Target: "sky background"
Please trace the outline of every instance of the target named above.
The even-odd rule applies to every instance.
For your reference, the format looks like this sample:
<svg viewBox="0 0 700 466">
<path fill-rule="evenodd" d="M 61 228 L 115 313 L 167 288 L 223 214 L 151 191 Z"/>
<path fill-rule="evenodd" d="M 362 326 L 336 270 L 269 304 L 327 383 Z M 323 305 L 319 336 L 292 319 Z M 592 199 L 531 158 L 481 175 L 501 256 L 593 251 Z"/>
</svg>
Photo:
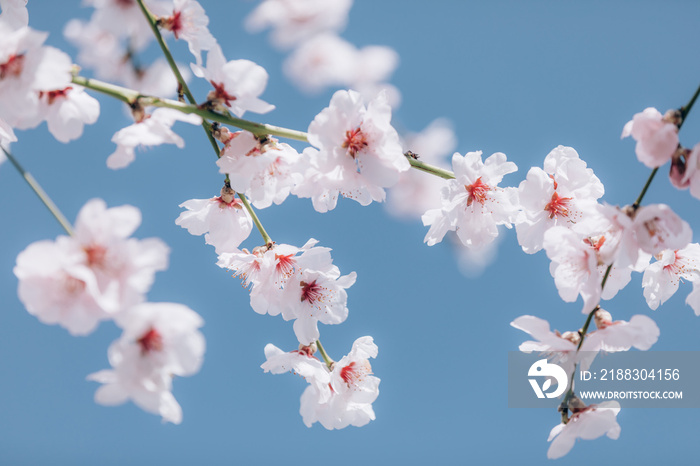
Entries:
<svg viewBox="0 0 700 466">
<path fill-rule="evenodd" d="M 495 262 L 476 280 L 462 276 L 448 244 L 424 246 L 425 226 L 391 218 L 380 203 L 365 207 L 345 199 L 327 215 L 314 212 L 310 200 L 291 198 L 258 214 L 275 242 L 301 245 L 311 236 L 332 249 L 334 261 L 344 275 L 355 270 L 359 278 L 348 294 L 349 319 L 342 325 L 321 327 L 322 342 L 336 361 L 349 351 L 354 339 L 371 334 L 380 350 L 372 370 L 382 381 L 374 408 L 378 419 L 363 427 L 332 431 L 304 425 L 297 410 L 305 382 L 292 374 L 272 376 L 260 370 L 267 342 L 289 350 L 297 346 L 291 322 L 253 313 L 239 281 L 215 265 L 214 249 L 173 223 L 186 199 L 215 197 L 222 183 L 209 143 L 197 127 L 175 126 L 187 142 L 184 151 L 169 145 L 138 153 L 135 163 L 123 171 L 106 168 L 113 133 L 131 123 L 121 104 L 100 95 L 102 114 L 97 124 L 86 128 L 83 139 L 67 144 L 57 143 L 44 127 L 20 132 L 12 150 L 72 222 L 85 201 L 100 196 L 111 206 L 131 204 L 142 210 L 144 220 L 135 237 L 161 237 L 172 249 L 169 270 L 158 273 L 148 300 L 183 303 L 204 316 L 207 351 L 199 374 L 174 380 L 174 394 L 184 410 L 183 424 L 174 427 L 132 405 L 105 408 L 92 401 L 98 383 L 84 381 L 88 374 L 108 367 L 107 348 L 121 333 L 112 323 L 104 323 L 89 337 L 73 337 L 61 327 L 44 325 L 26 312 L 16 296 L 17 281 L 12 272 L 17 254 L 34 241 L 56 238 L 63 231 L 7 162 L 0 171 L 0 464 L 29 464 L 337 464 L 541 464 L 546 462 L 547 436 L 560 419 L 556 411 L 507 408 L 507 355 L 529 336 L 508 326 L 514 318 L 529 313 L 549 320 L 553 329 L 575 330 L 584 323 L 579 304 L 560 301 L 544 253 L 524 255 L 512 231 L 506 232 Z M 401 90 L 404 101 L 393 117 L 396 127 L 418 132 L 439 116 L 453 121 L 460 151 L 503 152 L 520 167 L 501 184 L 517 187 L 531 166 L 540 166 L 549 151 L 560 144 L 574 147 L 606 186 L 605 201 L 614 205 L 633 202 L 650 171 L 635 159 L 633 141 L 620 139 L 621 128 L 636 113 L 652 105 L 662 112 L 685 105 L 700 82 L 698 54 L 700 3 L 696 1 L 492 1 L 488 2 L 356 0 L 344 38 L 359 46 L 375 44 L 396 48 L 401 60 L 391 82 Z M 697 464 L 698 410 L 627 409 L 620 412 L 621 438 L 579 442 L 559 464 Z M 303 130 L 328 103 L 333 91 L 310 97 L 298 92 L 281 73 L 282 54 L 270 47 L 266 34 L 246 34 L 241 23 L 257 2 L 201 0 L 227 59 L 248 58 L 267 68 L 271 79 L 262 98 L 278 107 L 267 116 L 245 115 L 257 121 Z M 687 284 L 658 311 L 650 311 L 642 296 L 640 274 L 605 307 L 615 318 L 628 320 L 634 314 L 652 315 L 662 332 L 654 350 L 699 350 L 700 320 L 683 301 L 692 288 Z M 51 33 L 47 43 L 77 55 L 62 37 L 62 28 L 71 17 L 88 18 L 91 12 L 78 1 L 29 0 L 30 26 Z M 669 186 L 665 165 L 644 200 L 667 203 L 698 231 L 700 201 Z M 690 114 L 679 136 L 688 148 L 700 141 L 700 107 Z M 185 43 L 171 46 L 182 64 L 191 60 Z M 253 247 L 260 242 L 254 231 L 244 246 Z M 193 91 L 202 100 L 207 88 L 196 84 Z"/>
</svg>

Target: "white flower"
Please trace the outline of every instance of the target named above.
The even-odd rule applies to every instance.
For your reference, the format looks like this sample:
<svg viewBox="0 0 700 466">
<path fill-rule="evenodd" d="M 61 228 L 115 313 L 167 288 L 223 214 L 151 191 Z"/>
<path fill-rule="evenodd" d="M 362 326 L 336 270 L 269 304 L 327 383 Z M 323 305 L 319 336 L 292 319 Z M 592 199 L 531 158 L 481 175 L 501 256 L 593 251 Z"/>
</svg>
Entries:
<svg viewBox="0 0 700 466">
<path fill-rule="evenodd" d="M 190 51 L 195 56 L 197 65 L 201 65 L 202 60 L 201 53 L 203 51 L 209 50 L 216 44 L 216 40 L 208 30 L 209 19 L 201 5 L 195 0 L 174 0 L 174 9 L 172 15 L 167 17 L 163 17 L 159 19 L 159 24 L 162 28 L 172 31 L 176 39 L 182 39 L 187 41 Z"/>
<path fill-rule="evenodd" d="M 692 240 L 692 231 L 689 225 L 676 214 L 666 204 L 654 204 L 638 208 L 631 227 L 636 239 L 639 249 L 651 255 L 657 255 L 668 249 L 676 250 L 685 248 Z"/>
<path fill-rule="evenodd" d="M 28 0 L 0 0 L 0 8 L 2 12 L 0 19 L 15 29 L 19 29 L 28 26 L 28 13 L 26 5 Z"/>
<path fill-rule="evenodd" d="M 214 108 L 223 110 L 228 109 L 238 117 L 242 117 L 246 111 L 263 114 L 273 110 L 274 106 L 258 98 L 264 91 L 268 80 L 268 75 L 264 68 L 248 60 L 233 60 L 227 62 L 219 45 L 213 45 L 207 56 L 207 68 L 191 64 L 191 68 L 196 76 L 208 80 L 215 89 L 209 93 L 207 98 Z"/>
<path fill-rule="evenodd" d="M 594 247 L 587 243 L 574 232 L 564 227 L 555 226 L 545 232 L 543 244 L 547 254 L 551 261 L 550 272 L 555 281 L 560 297 L 567 302 L 575 302 L 579 294 L 583 299 L 583 305 L 582 312 L 587 315 L 599 302 L 601 294 L 601 278 L 598 272 L 598 262 Z"/>
<path fill-rule="evenodd" d="M 270 137 L 266 139 L 264 144 L 254 137 L 252 133 L 243 131 L 233 133 L 221 152 L 221 157 L 216 161 L 221 173 L 228 174 L 232 188 L 237 191 L 244 193 L 256 208 L 265 208 L 270 206 L 273 202 L 277 205 L 281 204 L 288 196 L 295 183 L 301 177 L 296 172 L 296 166 L 299 162 L 299 154 L 288 144 L 280 143 L 275 139 Z"/>
<path fill-rule="evenodd" d="M 442 208 L 427 211 L 422 218 L 424 225 L 432 225 L 424 240 L 430 246 L 442 241 L 446 231 L 455 231 L 465 246 L 479 248 L 493 241 L 498 235 L 498 224 L 510 227 L 516 216 L 518 210 L 517 193 L 516 188 L 499 188 L 498 186 L 504 175 L 516 171 L 517 167 L 514 163 L 506 161 L 505 154 L 495 153 L 482 162 L 480 151 L 467 153 L 464 157 L 457 153 L 453 154 L 452 163 L 456 179 L 448 181 L 448 185 L 442 191 Z"/>
<path fill-rule="evenodd" d="M 118 146 L 115 152 L 110 155 L 107 160 L 107 167 L 114 169 L 119 169 L 128 166 L 135 158 L 135 147 L 149 147 L 167 143 L 174 144 L 179 148 L 184 148 L 184 140 L 170 129 L 176 121 L 181 121 L 196 125 L 201 124 L 201 117 L 194 114 L 184 114 L 176 110 L 164 108 L 158 108 L 144 119 L 120 130 L 112 136 L 112 141 Z"/>
<path fill-rule="evenodd" d="M 548 459 L 556 459 L 564 456 L 571 450 L 577 438 L 592 440 L 605 434 L 612 439 L 618 439 L 621 428 L 615 419 L 620 410 L 619 402 L 611 401 L 595 405 L 591 405 L 572 415 L 567 424 L 561 423 L 551 430 L 548 441 L 552 442 L 547 453 Z"/>
<path fill-rule="evenodd" d="M 371 405 L 377 398 L 380 379 L 372 375 L 372 368 L 368 359 L 377 357 L 378 349 L 370 336 L 357 338 L 350 353 L 332 365 L 333 369 L 329 372 L 327 366 L 314 357 L 302 351 L 283 352 L 273 345 L 269 344 L 265 347 L 266 362 L 261 366 L 265 372 L 276 374 L 292 371 L 303 377 L 310 384 L 302 394 L 300 412 L 306 425 L 310 427 L 316 422 L 320 422 L 327 430 L 340 429 L 351 425 L 359 427 L 376 418 Z"/>
<path fill-rule="evenodd" d="M 657 256 L 657 261 L 648 266 L 644 273 L 642 284 L 644 291 L 644 296 L 650 308 L 655 310 L 677 292 L 681 280 L 687 280 L 693 282 L 700 282 L 700 245 L 692 243 L 682 249 L 676 250 L 665 250 Z"/>
<path fill-rule="evenodd" d="M 45 323 L 62 325 L 73 334 L 84 335 L 92 331 L 100 320 L 116 317 L 126 309 L 142 301 L 153 283 L 155 272 L 167 269 L 169 248 L 157 238 L 139 240 L 129 237 L 141 222 L 140 212 L 130 205 L 107 209 L 103 200 L 93 199 L 87 203 L 78 214 L 74 237 L 61 236 L 55 242 L 43 241 L 31 245 L 18 256 L 14 272 L 19 280 L 18 293 L 27 310 Z"/>
<path fill-rule="evenodd" d="M 104 370 L 91 374 L 87 378 L 104 384 L 95 392 L 95 401 L 100 404 L 110 406 L 122 404 L 130 399 L 141 408 L 148 412 L 161 415 L 163 420 L 178 424 L 182 421 L 182 409 L 171 393 L 173 376 L 188 376 L 198 372 L 201 366 L 205 349 L 205 339 L 197 329 L 204 324 L 199 315 L 184 305 L 172 303 L 145 303 L 134 307 L 120 322 L 124 330 L 122 337 L 109 347 L 109 361 L 114 370 Z"/>
<path fill-rule="evenodd" d="M 314 247 L 303 252 L 296 262 L 296 271 L 288 279 L 284 286 L 282 302 L 282 314 L 285 320 L 295 319 L 294 324 L 294 331 L 300 343 L 307 345 L 319 338 L 318 322 L 330 325 L 344 322 L 348 314 L 346 289 L 353 285 L 356 279 L 355 271 L 342 277 L 337 266 L 333 265 L 329 248 Z"/>
<path fill-rule="evenodd" d="M 524 212 L 523 216 L 516 225 L 518 241 L 524 252 L 531 254 L 537 252 L 542 248 L 545 230 L 553 226 L 558 225 L 570 228 L 595 209 L 597 199 L 603 195 L 604 189 L 600 181 L 579 157 L 577 152 L 571 147 L 558 146 L 547 155 L 544 162 L 544 170 L 534 167 L 530 169 L 525 180 L 519 185 L 519 201 Z"/>
<path fill-rule="evenodd" d="M 310 166 L 304 175 L 304 180 L 292 192 L 299 197 L 311 197 L 316 211 L 325 212 L 335 207 L 338 194 L 355 199 L 362 205 L 367 205 L 373 201 L 383 201 L 386 195 L 383 188 L 392 186 L 398 181 L 400 173 L 410 169 L 410 164 L 403 154 L 396 131 L 390 124 L 391 110 L 383 94 L 365 106 L 359 94 L 353 91 L 338 91 L 333 96 L 329 106 L 316 116 L 308 130 L 309 142 L 320 150 L 307 148 L 301 156 L 309 159 Z"/>
<path fill-rule="evenodd" d="M 300 411 L 305 424 L 309 427 L 315 422 L 319 422 L 327 429 L 341 429 L 351 425 L 358 427 L 363 426 L 375 419 L 375 414 L 372 408 L 372 404 L 378 396 L 380 379 L 372 375 L 372 369 L 368 358 L 376 358 L 378 350 L 371 337 L 367 336 L 356 339 L 350 353 L 334 364 L 330 377 L 331 397 L 325 402 L 322 394 L 310 387 L 302 394 Z"/>
<path fill-rule="evenodd" d="M 214 246 L 217 254 L 238 251 L 238 247 L 249 235 L 252 230 L 253 224 L 252 219 L 243 205 L 236 197 L 231 187 L 224 187 L 221 191 L 221 195 L 210 199 L 194 199 L 184 202 L 179 206 L 188 209 L 176 219 L 175 223 L 187 229 L 190 234 L 201 235 L 206 233 L 205 238 L 206 243 Z"/>
<path fill-rule="evenodd" d="M 77 139 L 82 135 L 84 125 L 96 123 L 99 113 L 99 103 L 96 99 L 85 93 L 82 87 L 69 87 L 62 89 L 43 91 L 39 92 L 39 108 L 34 118 L 22 121 L 20 127 L 24 129 L 36 126 L 41 120 L 46 120 L 50 132 L 58 141 L 66 143 L 72 140 Z"/>
<path fill-rule="evenodd" d="M 317 93 L 328 87 L 352 88 L 358 91 L 362 88 L 386 81 L 393 72 L 398 64 L 398 55 L 392 48 L 380 46 L 369 46 L 359 49 L 352 44 L 334 34 L 326 33 L 315 36 L 302 44 L 285 60 L 283 68 L 286 75 L 299 87 L 303 90 L 310 93 Z"/>
<path fill-rule="evenodd" d="M 632 136 L 637 142 L 635 149 L 636 154 L 640 162 L 644 163 L 648 168 L 656 168 L 666 163 L 674 154 L 679 143 L 678 134 L 678 127 L 663 116 L 657 109 L 650 107 L 641 112 L 634 115 L 633 119 L 625 125 L 622 134 L 622 138 Z"/>
<path fill-rule="evenodd" d="M 288 48 L 307 38 L 324 31 L 338 31 L 344 28 L 347 21 L 348 13 L 352 4 L 352 0 L 265 0 L 246 18 L 245 26 L 248 31 L 257 32 L 272 26 L 271 40 L 277 47 Z"/>
<path fill-rule="evenodd" d="M 22 122 L 26 120 L 35 122 L 38 111 L 38 96 L 40 91 L 63 89 L 70 85 L 72 63 L 69 56 L 55 48 L 42 46 L 48 34 L 38 32 L 26 27 L 14 29 L 0 17 L 0 102 L 0 117 L 14 127 L 28 127 Z"/>
<path fill-rule="evenodd" d="M 586 337 L 584 344 L 601 351 L 610 352 L 628 351 L 632 347 L 645 351 L 655 344 L 660 334 L 659 328 L 652 319 L 644 315 L 635 315 L 631 317 L 629 322 L 625 321 L 613 321 L 609 313 L 600 308 L 595 315 L 597 330 L 589 333 Z"/>
</svg>

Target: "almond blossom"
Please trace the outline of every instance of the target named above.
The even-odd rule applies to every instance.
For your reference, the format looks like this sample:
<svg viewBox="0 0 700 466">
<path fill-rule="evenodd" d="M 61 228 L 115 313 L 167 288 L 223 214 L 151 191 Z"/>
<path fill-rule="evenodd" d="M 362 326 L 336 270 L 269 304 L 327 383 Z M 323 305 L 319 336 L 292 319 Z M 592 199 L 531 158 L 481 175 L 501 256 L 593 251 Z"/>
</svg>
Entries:
<svg viewBox="0 0 700 466">
<path fill-rule="evenodd" d="M 284 143 L 279 143 L 277 139 L 268 136 L 264 141 L 257 139 L 253 134 L 246 131 L 229 133 L 226 143 L 217 162 L 221 172 L 228 175 L 233 189 L 246 195 L 256 208 L 267 208 L 273 203 L 279 206 L 288 196 L 293 186 L 302 177 L 298 172 L 299 155 L 292 147 Z"/>
<path fill-rule="evenodd" d="M 692 239 L 692 231 L 688 223 L 682 219 L 668 206 L 664 204 L 654 204 L 641 207 L 636 211 L 631 229 L 639 249 L 651 255 L 656 255 L 667 249 L 677 250 L 686 247 Z"/>
<path fill-rule="evenodd" d="M 246 111 L 262 114 L 267 113 L 276 107 L 258 98 L 264 92 L 268 79 L 268 75 L 264 68 L 248 60 L 233 60 L 227 62 L 219 45 L 213 45 L 207 56 L 207 64 L 206 68 L 191 63 L 191 68 L 196 76 L 208 80 L 214 88 L 207 97 L 209 103 L 215 110 L 224 110 L 228 109 L 238 117 L 242 117 Z"/>
<path fill-rule="evenodd" d="M 238 251 L 238 247 L 249 235 L 252 230 L 253 222 L 250 216 L 240 200 L 235 197 L 235 193 L 230 186 L 224 186 L 221 191 L 221 195 L 210 199 L 190 199 L 179 206 L 188 209 L 176 219 L 175 223 L 187 229 L 190 234 L 197 235 L 205 234 L 205 242 L 214 246 L 217 254 Z"/>
<path fill-rule="evenodd" d="M 19 126 L 24 129 L 36 126 L 41 120 L 46 120 L 49 131 L 58 141 L 66 143 L 82 136 L 84 124 L 95 124 L 99 115 L 99 103 L 96 99 L 85 93 L 83 88 L 78 86 L 69 86 L 63 89 L 39 91 L 39 108 L 33 118 L 23 120 Z"/>
<path fill-rule="evenodd" d="M 517 166 L 512 162 L 507 162 L 505 154 L 495 153 L 482 162 L 481 151 L 468 153 L 463 156 L 457 153 L 453 154 L 452 163 L 455 176 L 442 191 L 442 208 L 427 211 L 422 218 L 424 225 L 431 225 L 424 241 L 431 246 L 442 240 L 447 231 L 454 231 L 465 246 L 479 248 L 493 241 L 498 235 L 498 224 L 510 227 L 515 220 L 518 211 L 517 190 L 513 188 L 498 188 L 504 175 L 517 171 Z"/>
<path fill-rule="evenodd" d="M 564 227 L 555 226 L 545 232 L 543 244 L 547 254 L 551 261 L 550 272 L 555 281 L 560 297 L 566 302 L 575 302 L 579 294 L 583 299 L 583 305 L 582 312 L 587 315 L 594 307 L 598 305 L 602 291 L 601 282 L 598 271 L 598 261 L 593 247 L 585 242 L 574 232 Z"/>
<path fill-rule="evenodd" d="M 679 143 L 677 126 L 673 121 L 674 112 L 670 111 L 665 117 L 657 109 L 650 107 L 641 112 L 634 115 L 633 119 L 625 125 L 622 134 L 622 138 L 632 136 L 637 143 L 635 149 L 638 160 L 650 168 L 656 168 L 666 163 L 674 154 Z"/>
<path fill-rule="evenodd" d="M 542 249 L 545 231 L 551 227 L 557 225 L 570 228 L 595 209 L 596 200 L 604 195 L 604 187 L 600 181 L 572 147 L 558 146 L 547 155 L 544 162 L 544 169 L 534 167 L 530 169 L 525 180 L 519 185 L 519 201 L 524 213 L 515 225 L 519 244 L 525 253 L 532 254 Z"/>
<path fill-rule="evenodd" d="M 135 158 L 135 147 L 149 147 L 167 143 L 174 144 L 179 148 L 183 148 L 185 143 L 183 139 L 170 129 L 176 120 L 195 125 L 201 124 L 202 120 L 197 114 L 185 114 L 176 110 L 165 108 L 157 108 L 152 114 L 146 115 L 144 119 L 120 130 L 112 138 L 112 142 L 118 145 L 116 151 L 107 158 L 107 166 L 112 169 L 126 168 Z"/>
<path fill-rule="evenodd" d="M 69 56 L 57 49 L 42 45 L 48 35 L 26 27 L 16 29 L 0 16 L 0 100 L 3 104 L 0 108 L 0 117 L 14 127 L 24 128 L 32 126 L 22 123 L 26 120 L 34 121 L 39 110 L 39 92 L 64 88 L 70 85 L 72 63 Z"/>
<path fill-rule="evenodd" d="M 256 32 L 272 27 L 271 40 L 278 48 L 287 48 L 294 45 L 303 40 L 324 31 L 338 31 L 344 28 L 347 21 L 348 13 L 352 5 L 352 0 L 265 0 L 246 18 L 245 25 L 246 29 L 251 32 Z"/>
<path fill-rule="evenodd" d="M 700 281 L 700 245 L 692 243 L 684 248 L 677 250 L 665 250 L 656 256 L 657 260 L 647 267 L 643 277 L 642 284 L 644 291 L 644 296 L 650 308 L 655 310 L 677 292 L 681 280 L 687 280 L 694 283 Z M 700 308 L 692 307 L 696 313 L 700 312 Z"/>
<path fill-rule="evenodd" d="M 143 303 L 131 309 L 120 323 L 124 330 L 122 336 L 110 346 L 108 354 L 112 370 L 103 370 L 89 375 L 87 379 L 104 384 L 95 392 L 95 401 L 99 404 L 110 406 L 122 404 L 130 399 L 143 410 L 162 416 L 163 420 L 177 424 L 182 421 L 182 409 L 171 392 L 173 376 L 188 376 L 197 373 L 201 366 L 205 349 L 205 339 L 198 330 L 203 324 L 201 317 L 185 305 L 173 303 Z"/>
<path fill-rule="evenodd" d="M 628 351 L 632 347 L 642 351 L 649 350 L 658 340 L 660 330 L 654 321 L 646 315 L 633 315 L 629 321 L 613 321 L 611 314 L 603 309 L 598 309 L 594 315 L 597 330 L 588 334 L 584 343 L 597 350 L 608 352 Z"/>
<path fill-rule="evenodd" d="M 270 343 L 265 348 L 266 362 L 261 366 L 265 372 L 280 373 L 292 370 L 306 379 L 310 384 L 302 394 L 300 411 L 306 426 L 310 427 L 316 422 L 320 422 L 327 430 L 340 429 L 351 425 L 360 427 L 375 419 L 375 414 L 371 406 L 378 396 L 380 379 L 372 375 L 372 369 L 368 358 L 376 358 L 378 350 L 371 337 L 367 336 L 356 339 L 350 353 L 332 365 L 330 373 L 325 365 L 312 356 L 300 351 L 285 353 Z"/>
<path fill-rule="evenodd" d="M 334 34 L 324 33 L 316 36 L 303 43 L 285 60 L 283 67 L 285 74 L 299 87 L 303 90 L 310 93 L 317 93 L 328 87 L 350 88 L 360 92 L 370 85 L 374 85 L 387 81 L 398 65 L 398 54 L 393 49 L 383 46 L 367 46 L 360 49 Z M 362 92 L 364 98 L 371 99 L 375 95 L 366 95 Z"/>
<path fill-rule="evenodd" d="M 14 272 L 19 280 L 18 292 L 20 299 L 30 313 L 37 316 L 42 322 L 61 325 L 76 335 L 84 335 L 93 331 L 99 321 L 116 317 L 130 307 L 141 302 L 153 283 L 155 272 L 167 269 L 169 249 L 163 242 L 156 238 L 140 240 L 129 238 L 141 221 L 140 211 L 132 206 L 124 206 L 107 209 L 103 200 L 93 198 L 80 210 L 75 227 L 75 235 L 71 237 L 59 236 L 56 241 L 42 241 L 32 244 L 19 254 Z"/>
<path fill-rule="evenodd" d="M 347 275 L 341 276 L 339 268 L 333 264 L 329 248 L 314 247 L 305 251 L 297 260 L 296 272 L 290 276 L 284 286 L 282 300 L 282 315 L 286 321 L 294 319 L 294 331 L 300 343 L 307 345 L 319 338 L 318 322 L 329 325 L 343 323 L 348 314 L 346 289 L 353 285 L 356 279 L 356 273 L 352 272 Z"/>
<path fill-rule="evenodd" d="M 201 65 L 202 61 L 201 51 L 210 50 L 217 42 L 208 29 L 209 20 L 202 6 L 195 0 L 174 0 L 174 9 L 171 16 L 159 18 L 158 25 L 162 28 L 166 30 L 172 31 L 176 39 L 184 39 L 188 44 L 190 51 L 195 57 L 197 65 Z"/>
<path fill-rule="evenodd" d="M 392 186 L 398 181 L 400 173 L 410 170 L 410 164 L 403 154 L 396 131 L 390 124 L 391 110 L 383 93 L 365 107 L 360 95 L 353 91 L 337 91 L 333 96 L 328 107 L 318 114 L 309 126 L 308 133 L 309 142 L 318 149 L 307 148 L 301 157 L 307 158 L 310 166 L 304 174 L 304 181 L 293 190 L 293 194 L 303 198 L 311 197 L 315 209 L 321 213 L 335 208 L 338 194 L 354 199 L 362 205 L 367 205 L 374 201 L 382 202 L 386 196 L 383 188 Z"/>
<path fill-rule="evenodd" d="M 576 410 L 566 424 L 562 423 L 553 428 L 549 435 L 548 441 L 552 442 L 547 453 L 548 459 L 556 459 L 565 456 L 573 447 L 577 438 L 591 440 L 606 435 L 613 440 L 618 438 L 621 430 L 616 418 L 621 406 L 615 401 L 609 401 L 596 405 L 592 405 Z"/>
</svg>

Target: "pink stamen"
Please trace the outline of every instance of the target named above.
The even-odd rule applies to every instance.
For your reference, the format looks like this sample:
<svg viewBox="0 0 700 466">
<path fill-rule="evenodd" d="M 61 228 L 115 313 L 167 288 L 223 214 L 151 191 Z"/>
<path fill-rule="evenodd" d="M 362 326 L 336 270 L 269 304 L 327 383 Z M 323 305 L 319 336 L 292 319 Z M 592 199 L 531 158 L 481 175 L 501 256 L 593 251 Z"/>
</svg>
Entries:
<svg viewBox="0 0 700 466">
<path fill-rule="evenodd" d="M 484 204 L 487 198 L 487 192 L 492 188 L 486 184 L 482 182 L 482 178 L 480 176 L 472 185 L 466 186 L 465 184 L 465 188 L 469 194 L 467 201 L 467 206 L 471 206 L 474 201 L 475 200 L 484 206 Z"/>
<path fill-rule="evenodd" d="M 137 342 L 140 346 L 142 355 L 144 355 L 152 351 L 158 351 L 162 350 L 163 346 L 162 336 L 155 328 L 151 327 L 142 337 L 137 340 Z"/>
<path fill-rule="evenodd" d="M 552 196 L 550 203 L 545 206 L 544 210 L 550 213 L 549 218 L 552 219 L 557 216 L 568 217 L 569 215 L 569 210 L 568 205 L 572 198 L 568 197 L 560 197 L 556 190 Z"/>
<path fill-rule="evenodd" d="M 347 149 L 347 153 L 353 158 L 355 158 L 356 154 L 368 145 L 366 137 L 359 126 L 355 129 L 346 131 L 346 138 L 342 145 L 342 147 Z"/>
</svg>

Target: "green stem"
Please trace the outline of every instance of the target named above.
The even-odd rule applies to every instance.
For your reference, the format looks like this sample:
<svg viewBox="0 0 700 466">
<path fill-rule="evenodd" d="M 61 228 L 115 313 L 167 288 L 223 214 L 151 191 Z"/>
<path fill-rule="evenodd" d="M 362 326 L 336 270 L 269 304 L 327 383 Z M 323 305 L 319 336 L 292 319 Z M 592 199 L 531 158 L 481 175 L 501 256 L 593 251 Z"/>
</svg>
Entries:
<svg viewBox="0 0 700 466">
<path fill-rule="evenodd" d="M 138 101 L 142 106 L 149 106 L 169 108 L 174 109 L 186 114 L 196 114 L 206 119 L 234 126 L 252 133 L 257 136 L 270 135 L 307 142 L 307 135 L 303 132 L 266 124 L 258 123 L 226 115 L 174 100 L 144 95 L 134 90 L 97 80 L 80 76 L 73 76 L 72 82 L 84 87 L 116 98 L 128 104 Z"/>
<path fill-rule="evenodd" d="M 327 354 L 323 346 L 320 341 L 321 340 L 316 340 L 317 348 L 329 370 L 332 370 L 334 362 Z"/>
<path fill-rule="evenodd" d="M 440 168 L 423 162 L 415 159 L 415 158 L 408 156 L 407 157 L 412 167 L 424 172 L 440 177 L 444 179 L 455 179 L 455 176 L 453 172 L 446 170 Z"/>
<path fill-rule="evenodd" d="M 15 168 L 20 173 L 27 183 L 63 228 L 70 236 L 75 236 L 72 227 L 66 218 L 47 194 L 31 174 L 24 169 L 13 155 L 2 146 L 2 150 Z"/>
<path fill-rule="evenodd" d="M 681 107 L 680 112 L 681 112 L 682 120 L 680 124 L 679 125 L 679 129 L 680 129 L 686 117 L 692 108 L 695 102 L 700 94 L 700 85 L 696 90 L 693 96 L 688 103 L 683 107 Z"/>
<path fill-rule="evenodd" d="M 632 206 L 633 209 L 636 210 L 638 209 L 651 183 L 659 169 L 658 167 L 653 169 L 646 182 L 642 190 Z"/>
<path fill-rule="evenodd" d="M 243 193 L 237 192 L 238 196 L 246 208 L 263 239 L 266 245 L 271 245 L 272 241 L 270 237 L 267 233 L 256 214 L 246 197 Z"/>
</svg>

